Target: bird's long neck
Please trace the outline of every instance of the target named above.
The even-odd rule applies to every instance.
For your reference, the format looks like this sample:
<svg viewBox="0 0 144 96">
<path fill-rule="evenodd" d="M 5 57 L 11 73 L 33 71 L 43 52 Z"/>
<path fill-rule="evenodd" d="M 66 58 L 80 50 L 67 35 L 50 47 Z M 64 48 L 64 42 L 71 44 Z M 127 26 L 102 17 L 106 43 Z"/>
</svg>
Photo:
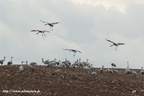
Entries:
<svg viewBox="0 0 144 96">
<path fill-rule="evenodd" d="M 42 61 L 44 64 L 44 59 L 42 57 Z"/>
<path fill-rule="evenodd" d="M 115 45 L 110 45 L 110 47 L 114 46 Z"/>
<path fill-rule="evenodd" d="M 81 58 L 79 58 L 79 62 L 81 62 Z"/>
<path fill-rule="evenodd" d="M 143 67 L 141 67 L 141 70 L 143 70 Z"/>
<path fill-rule="evenodd" d="M 127 62 L 127 69 L 129 69 L 129 62 Z"/>
<path fill-rule="evenodd" d="M 23 65 L 23 61 L 21 61 L 21 65 Z"/>
<path fill-rule="evenodd" d="M 12 58 L 14 57 L 11 57 L 11 61 L 12 63 Z"/>
<path fill-rule="evenodd" d="M 54 62 L 56 59 L 57 58 L 54 58 Z"/>
<path fill-rule="evenodd" d="M 28 61 L 26 61 L 26 65 L 28 65 Z"/>
<path fill-rule="evenodd" d="M 58 63 L 61 64 L 61 63 L 60 59 Z"/>
<path fill-rule="evenodd" d="M 88 63 L 88 58 L 86 62 Z"/>
<path fill-rule="evenodd" d="M 5 61 L 5 56 L 4 59 L 3 61 Z"/>
</svg>

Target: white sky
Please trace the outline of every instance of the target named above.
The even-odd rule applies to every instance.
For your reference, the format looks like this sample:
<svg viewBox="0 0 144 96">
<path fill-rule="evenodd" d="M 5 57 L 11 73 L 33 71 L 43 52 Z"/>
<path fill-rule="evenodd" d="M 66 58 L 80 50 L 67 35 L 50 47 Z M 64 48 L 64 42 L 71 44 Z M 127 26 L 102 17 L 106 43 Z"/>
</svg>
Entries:
<svg viewBox="0 0 144 96">
<path fill-rule="evenodd" d="M 0 45 L 1 43 L 0 52 L 0 57 L 2 60 L 5 55 L 6 59 L 5 64 L 9 61 L 11 56 L 13 56 L 13 63 L 20 63 L 22 60 L 31 62 L 34 61 L 42 65 L 41 58 L 52 60 L 55 58 L 62 61 L 66 58 L 73 63 L 76 59 L 81 58 L 83 62 L 88 58 L 90 63 L 96 67 L 100 67 L 103 65 L 106 67 L 111 67 L 110 63 L 115 63 L 118 68 L 126 68 L 128 60 L 130 63 L 130 68 L 141 68 L 144 64 L 144 30 L 144 10 L 144 1 L 142 0 L 87 0 L 0 0 L 0 13 L 1 11 L 0 20 Z M 54 31 L 47 33 L 45 37 L 41 36 L 41 34 L 36 35 L 29 30 L 39 29 L 42 30 L 50 30 L 50 26 L 46 26 L 39 20 L 50 22 L 55 22 L 57 21 L 62 22 L 54 26 Z M 115 51 L 115 47 L 110 47 L 111 43 L 108 42 L 104 39 L 106 38 L 116 42 L 123 42 L 126 44 L 123 46 L 119 46 L 117 51 Z M 65 48 L 71 48 L 80 50 L 83 53 L 77 53 L 75 57 L 73 57 L 73 54 L 63 50 Z"/>
</svg>

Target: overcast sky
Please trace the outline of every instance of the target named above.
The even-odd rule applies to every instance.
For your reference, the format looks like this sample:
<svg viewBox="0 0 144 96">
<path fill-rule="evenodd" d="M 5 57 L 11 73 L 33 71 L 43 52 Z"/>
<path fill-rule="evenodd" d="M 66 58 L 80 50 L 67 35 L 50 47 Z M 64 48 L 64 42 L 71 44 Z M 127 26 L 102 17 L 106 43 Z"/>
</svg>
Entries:
<svg viewBox="0 0 144 96">
<path fill-rule="evenodd" d="M 141 68 L 144 64 L 144 4 L 144 0 L 0 0 L 0 57 L 2 60 L 5 55 L 6 61 L 3 63 L 5 64 L 9 61 L 11 56 L 13 56 L 13 63 L 20 63 L 22 60 L 32 62 L 37 62 L 38 64 L 42 64 L 41 60 L 42 58 L 52 60 L 55 58 L 62 61 L 66 58 L 73 63 L 76 59 L 81 58 L 81 61 L 86 61 L 86 59 L 90 59 L 88 61 L 96 67 L 100 67 L 103 65 L 106 67 L 111 67 L 111 63 L 115 63 L 117 66 L 117 68 L 126 68 L 128 60 L 131 68 Z M 45 37 L 40 34 L 37 34 L 30 31 L 35 29 L 44 30 L 50 30 L 50 26 L 44 26 L 44 23 L 40 22 L 40 20 L 51 22 L 62 22 L 54 26 L 53 31 L 46 33 Z M 115 47 L 110 47 L 111 43 L 106 41 L 105 38 L 109 39 L 116 42 L 122 42 L 126 44 L 118 47 L 118 51 L 115 50 Z M 73 57 L 73 53 L 62 50 L 65 49 L 76 49 L 82 51 L 82 53 L 77 53 L 75 57 Z"/>
</svg>

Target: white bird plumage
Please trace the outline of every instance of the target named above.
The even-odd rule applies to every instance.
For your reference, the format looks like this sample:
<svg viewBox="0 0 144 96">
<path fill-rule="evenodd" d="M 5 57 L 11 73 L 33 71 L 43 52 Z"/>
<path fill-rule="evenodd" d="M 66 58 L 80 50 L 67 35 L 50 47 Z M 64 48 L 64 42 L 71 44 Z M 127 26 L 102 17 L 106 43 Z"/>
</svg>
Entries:
<svg viewBox="0 0 144 96">
<path fill-rule="evenodd" d="M 21 63 L 21 67 L 20 65 L 19 70 L 20 73 L 24 71 L 24 69 L 22 65 L 23 64 L 23 60 Z"/>
<path fill-rule="evenodd" d="M 98 75 L 97 72 L 91 72 L 90 74 L 93 76 L 97 76 Z"/>
</svg>

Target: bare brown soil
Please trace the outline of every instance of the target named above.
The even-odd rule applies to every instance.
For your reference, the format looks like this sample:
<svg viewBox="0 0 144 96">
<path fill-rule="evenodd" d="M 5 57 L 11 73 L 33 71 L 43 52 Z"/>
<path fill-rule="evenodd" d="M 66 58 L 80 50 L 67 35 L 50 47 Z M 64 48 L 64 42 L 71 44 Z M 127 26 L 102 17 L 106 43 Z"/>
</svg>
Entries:
<svg viewBox="0 0 144 96">
<path fill-rule="evenodd" d="M 34 65 L 35 70 L 36 71 L 32 72 L 25 66 L 24 65 L 25 70 L 23 73 L 19 73 L 19 65 L 13 65 L 9 66 L 5 65 L 6 66 L 0 66 L 0 96 L 144 96 L 144 78 L 140 73 L 137 75 L 141 78 L 137 78 L 131 75 L 125 75 L 124 73 L 125 69 L 117 69 L 122 71 L 123 72 L 119 74 L 115 74 L 103 73 L 101 76 L 100 74 L 96 77 L 89 74 L 83 70 L 82 69 L 74 68 L 76 69 L 68 68 L 62 68 L 60 73 L 56 76 L 52 76 L 51 73 L 60 68 L 56 67 L 35 66 Z M 93 70 L 98 73 L 99 68 L 97 68 Z M 135 89 L 137 93 L 132 93 Z M 137 71 L 139 72 L 139 70 L 135 70 Z"/>
</svg>

